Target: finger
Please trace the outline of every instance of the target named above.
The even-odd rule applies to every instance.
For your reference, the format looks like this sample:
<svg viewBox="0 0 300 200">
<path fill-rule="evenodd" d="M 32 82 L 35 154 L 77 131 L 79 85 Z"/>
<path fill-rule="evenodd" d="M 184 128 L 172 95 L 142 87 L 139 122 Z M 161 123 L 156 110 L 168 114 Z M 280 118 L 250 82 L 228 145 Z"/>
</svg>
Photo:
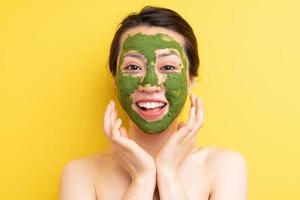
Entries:
<svg viewBox="0 0 300 200">
<path fill-rule="evenodd" d="M 120 135 L 120 131 L 119 129 L 122 123 L 121 119 L 118 119 L 114 125 L 113 124 L 112 133 L 112 137 L 113 141 L 117 140 L 118 139 Z"/>
<path fill-rule="evenodd" d="M 196 97 L 193 93 L 191 96 L 190 94 L 191 108 L 189 114 L 189 118 L 186 126 L 183 127 L 182 130 L 179 131 L 182 133 L 178 133 L 183 137 L 179 138 L 182 140 L 177 143 L 179 144 L 184 140 L 186 139 L 184 138 L 191 134 L 193 134 L 192 132 L 195 127 L 196 116 Z"/>
<path fill-rule="evenodd" d="M 200 97 L 198 97 L 197 100 L 197 104 L 196 119 L 196 127 L 199 128 L 203 126 L 204 118 L 204 110 L 202 101 Z"/>
<path fill-rule="evenodd" d="M 188 142 L 194 138 L 196 138 L 196 137 L 199 132 L 200 127 L 201 129 L 201 123 L 199 120 L 195 122 L 195 126 L 194 127 L 190 132 L 188 135 L 183 138 L 183 142 Z"/>
<path fill-rule="evenodd" d="M 111 116 L 110 114 L 110 119 L 111 125 L 114 125 L 116 122 L 114 116 L 115 118 L 115 104 L 113 100 L 111 104 L 112 109 Z"/>
<path fill-rule="evenodd" d="M 202 101 L 200 97 L 197 97 L 196 100 L 196 118 L 200 119 L 200 117 L 202 106 Z"/>
<path fill-rule="evenodd" d="M 143 159 L 144 151 L 136 142 L 130 139 L 123 137 L 119 137 L 117 141 L 116 142 L 123 150 L 123 151 L 127 152 L 131 155 L 138 159 Z"/>
<path fill-rule="evenodd" d="M 115 110 L 113 110 L 110 118 L 112 124 L 115 124 L 117 119 L 117 111 Z"/>
<path fill-rule="evenodd" d="M 199 130 L 203 125 L 204 117 L 204 113 L 203 106 L 202 102 L 200 98 L 197 98 L 197 108 L 198 106 L 197 116 L 195 121 L 194 126 L 190 134 L 185 138 L 184 137 L 185 142 L 189 142 L 187 141 L 194 139 L 192 138 L 196 138 L 197 133 L 198 135 Z"/>
<path fill-rule="evenodd" d="M 190 132 L 193 128 L 195 120 L 195 107 L 193 107 L 195 106 L 191 107 L 189 114 L 189 118 L 187 123 L 187 127 Z"/>
<path fill-rule="evenodd" d="M 118 113 L 117 115 L 117 110 L 115 109 L 113 118 L 114 120 L 115 122 L 117 118 Z"/>
<path fill-rule="evenodd" d="M 192 138 L 194 137 L 194 133 L 193 132 L 189 132 L 191 133 L 187 135 L 183 138 L 182 139 L 179 143 L 181 145 L 185 146 L 189 146 L 191 143 Z"/>
<path fill-rule="evenodd" d="M 189 143 L 186 144 L 189 146 L 196 146 L 197 136 L 198 135 L 194 135 L 191 139 L 190 137 Z M 192 147 L 192 149 L 193 149 L 193 148 Z"/>
<path fill-rule="evenodd" d="M 197 97 L 196 100 L 197 107 L 196 112 L 195 122 L 193 130 L 193 132 L 197 131 L 196 132 L 202 127 L 204 119 L 204 114 L 203 105 L 202 101 L 200 97 Z"/>
<path fill-rule="evenodd" d="M 185 123 L 183 122 L 179 122 L 177 126 L 177 131 L 180 129 L 184 126 L 185 126 Z"/>
<path fill-rule="evenodd" d="M 187 126 L 185 125 L 179 129 L 176 133 L 176 135 L 177 135 L 181 136 L 177 138 L 179 139 L 176 138 L 177 142 L 177 144 L 181 144 L 181 142 L 182 142 L 184 137 L 189 133 L 189 130 Z"/>
<path fill-rule="evenodd" d="M 196 110 L 197 106 L 196 108 L 197 104 L 196 106 L 196 97 L 197 99 L 196 95 L 192 94 L 191 94 L 190 98 L 191 102 L 191 108 L 189 114 L 189 119 L 187 125 L 190 130 L 193 126 L 193 121 L 195 120 Z"/>
<path fill-rule="evenodd" d="M 113 122 L 115 122 L 117 114 L 116 107 L 115 108 L 115 103 L 116 102 L 112 101 L 112 110 L 113 114 L 111 119 L 112 119 Z"/>
<path fill-rule="evenodd" d="M 127 138 L 128 138 L 128 135 L 126 129 L 123 127 L 120 128 L 121 135 Z"/>
<path fill-rule="evenodd" d="M 189 133 L 184 136 L 185 137 L 181 139 L 184 140 L 181 142 L 186 143 L 187 143 L 197 134 L 199 129 L 200 129 L 201 125 L 201 101 L 199 97 L 194 96 L 192 102 L 193 100 L 193 104 L 197 107 L 195 107 L 195 115 L 193 119 L 191 115 L 190 113 L 189 124 L 190 122 L 189 126 L 188 124 Z M 190 121 L 192 118 L 193 120 L 194 121 Z"/>
<path fill-rule="evenodd" d="M 183 122 L 179 122 L 177 125 L 177 130 L 175 134 L 173 134 L 169 140 L 169 142 L 173 143 L 180 144 L 180 142 L 185 135 L 189 132 L 187 127 L 185 123 Z"/>
<path fill-rule="evenodd" d="M 191 144 L 195 144 L 196 142 L 196 137 L 194 137 L 196 136 L 192 137 L 191 142 Z"/>
</svg>

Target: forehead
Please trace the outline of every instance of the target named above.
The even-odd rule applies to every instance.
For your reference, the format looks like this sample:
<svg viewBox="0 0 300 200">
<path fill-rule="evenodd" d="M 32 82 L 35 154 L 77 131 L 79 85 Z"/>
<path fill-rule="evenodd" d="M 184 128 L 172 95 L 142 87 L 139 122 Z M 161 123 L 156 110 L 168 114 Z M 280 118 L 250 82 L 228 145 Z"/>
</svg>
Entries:
<svg viewBox="0 0 300 200">
<path fill-rule="evenodd" d="M 157 38 L 161 38 L 166 41 L 170 40 L 176 41 L 176 42 L 183 50 L 184 43 L 184 39 L 182 35 L 174 31 L 165 28 L 159 27 L 142 26 L 138 26 L 130 29 L 125 32 L 122 36 L 120 42 L 121 40 L 121 50 L 124 46 L 124 42 L 128 43 L 128 40 L 134 40 L 134 45 L 130 47 L 133 49 L 136 47 L 137 48 L 143 45 L 146 46 L 150 47 L 152 45 L 157 47 L 154 48 L 166 48 L 163 44 L 156 40 L 154 36 L 164 36 L 162 37 L 156 37 Z M 138 42 L 137 38 L 144 40 L 142 42 Z M 143 35 L 143 37 L 134 37 L 136 36 L 140 36 Z"/>
</svg>

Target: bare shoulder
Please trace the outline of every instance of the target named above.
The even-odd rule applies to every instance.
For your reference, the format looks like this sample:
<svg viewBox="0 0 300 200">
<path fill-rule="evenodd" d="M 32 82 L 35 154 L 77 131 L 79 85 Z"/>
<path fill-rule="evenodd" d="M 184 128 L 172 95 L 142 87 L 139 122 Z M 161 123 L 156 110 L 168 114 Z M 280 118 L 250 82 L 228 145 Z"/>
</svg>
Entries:
<svg viewBox="0 0 300 200">
<path fill-rule="evenodd" d="M 206 147 L 202 150 L 204 150 L 206 154 L 206 163 L 211 166 L 231 166 L 231 167 L 235 166 L 244 167 L 246 166 L 246 162 L 244 157 L 238 152 L 233 150 L 222 148 L 217 147 L 213 147 L 209 146 L 211 147 Z"/>
<path fill-rule="evenodd" d="M 233 150 L 217 147 L 212 146 L 208 146 L 206 147 L 202 147 L 193 152 L 192 156 L 194 157 L 200 162 L 211 167 L 214 166 L 233 165 L 246 166 L 246 162 L 244 157 L 238 152 Z"/>
<path fill-rule="evenodd" d="M 110 161 L 109 162 L 109 157 L 105 154 L 100 154 L 98 155 L 92 155 L 87 157 L 83 157 L 73 160 L 69 161 L 64 167 L 61 174 L 61 182 L 60 187 L 61 199 L 96 199 L 95 193 L 95 189 L 94 180 L 97 176 L 100 176 L 102 172 Z"/>
<path fill-rule="evenodd" d="M 116 168 L 117 164 L 116 162 L 109 153 L 100 153 L 98 154 L 94 154 L 89 156 L 77 158 L 77 159 L 69 161 L 64 167 L 62 174 L 63 179 L 64 178 L 70 178 L 70 177 L 83 179 L 92 181 L 92 179 L 98 176 L 104 175 L 106 174 L 108 169 Z"/>
<path fill-rule="evenodd" d="M 239 152 L 232 150 L 218 147 L 208 146 L 206 147 L 202 147 L 195 151 L 194 156 L 196 157 L 197 161 L 202 163 L 202 164 L 206 166 L 206 168 L 213 170 L 214 174 L 224 173 L 228 173 L 230 171 L 235 171 L 237 174 L 239 170 L 241 174 L 242 173 L 246 173 L 247 169 L 247 166 L 245 158 Z"/>
<path fill-rule="evenodd" d="M 211 199 L 246 199 L 247 193 L 247 166 L 245 158 L 238 152 L 233 150 L 215 147 L 204 147 L 199 149 L 196 153 L 199 158 L 205 166 L 207 174 L 211 174 Z"/>
</svg>

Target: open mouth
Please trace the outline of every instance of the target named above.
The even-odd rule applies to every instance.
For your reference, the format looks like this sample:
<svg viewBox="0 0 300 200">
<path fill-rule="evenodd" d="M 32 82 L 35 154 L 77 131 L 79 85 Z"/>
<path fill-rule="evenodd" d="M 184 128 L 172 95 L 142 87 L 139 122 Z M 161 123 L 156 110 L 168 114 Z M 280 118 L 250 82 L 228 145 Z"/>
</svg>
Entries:
<svg viewBox="0 0 300 200">
<path fill-rule="evenodd" d="M 167 104 L 163 102 L 137 102 L 136 105 L 141 109 L 144 111 L 148 111 L 159 110 L 165 107 Z"/>
<path fill-rule="evenodd" d="M 163 116 L 167 111 L 168 104 L 166 102 L 160 101 L 147 101 L 143 100 L 145 101 L 139 101 L 135 103 L 135 104 L 137 108 L 137 112 L 145 119 L 150 121 L 157 120 L 163 117 Z"/>
</svg>

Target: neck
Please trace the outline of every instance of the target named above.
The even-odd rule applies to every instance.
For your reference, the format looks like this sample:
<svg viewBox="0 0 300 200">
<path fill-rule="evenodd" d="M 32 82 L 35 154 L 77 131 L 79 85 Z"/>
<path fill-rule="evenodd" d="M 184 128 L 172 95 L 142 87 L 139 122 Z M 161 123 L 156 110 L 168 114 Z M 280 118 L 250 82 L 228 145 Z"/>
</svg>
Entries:
<svg viewBox="0 0 300 200">
<path fill-rule="evenodd" d="M 160 133 L 156 134 L 148 134 L 144 132 L 140 129 L 132 122 L 130 122 L 129 127 L 129 134 L 131 137 L 131 139 L 135 141 L 135 142 L 155 159 L 157 154 L 158 154 L 161 149 L 166 143 L 169 139 L 171 135 L 175 133 L 177 129 L 176 127 L 177 123 L 175 120 L 166 130 Z"/>
</svg>

